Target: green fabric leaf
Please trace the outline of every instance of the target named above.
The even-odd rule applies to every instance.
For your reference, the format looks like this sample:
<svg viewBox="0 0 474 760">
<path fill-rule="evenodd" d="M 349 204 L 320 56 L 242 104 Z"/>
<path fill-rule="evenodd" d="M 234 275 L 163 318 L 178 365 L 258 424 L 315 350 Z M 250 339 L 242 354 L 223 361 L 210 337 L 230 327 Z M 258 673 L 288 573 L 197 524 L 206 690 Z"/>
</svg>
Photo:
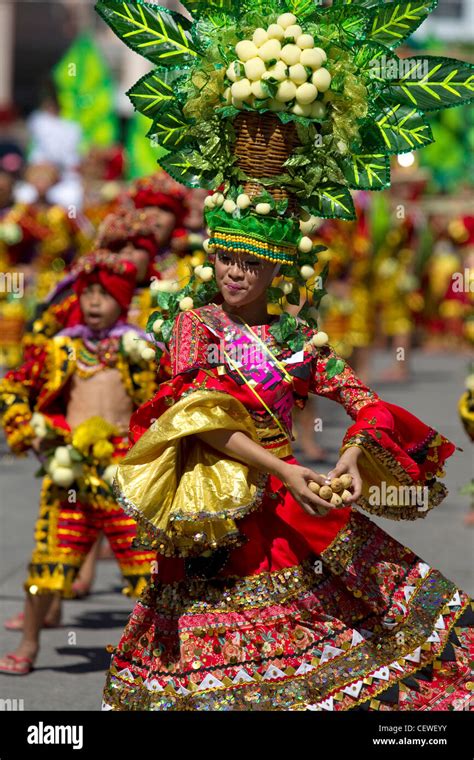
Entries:
<svg viewBox="0 0 474 760">
<path fill-rule="evenodd" d="M 288 338 L 287 342 L 288 346 L 293 350 L 291 351 L 297 352 L 302 350 L 306 341 L 304 334 L 299 333 L 292 337 Z"/>
<path fill-rule="evenodd" d="M 422 147 L 433 141 L 432 133 L 429 125 L 418 110 L 405 105 L 396 104 L 394 105 L 383 105 L 372 123 L 362 129 L 363 143 L 365 148 L 376 150 L 381 149 L 390 154 L 396 154 L 411 151 Z"/>
<path fill-rule="evenodd" d="M 366 154 L 341 156 L 338 161 L 342 169 L 349 186 L 354 189 L 377 190 L 384 189 L 390 185 L 390 165 L 388 156 L 383 153 L 377 153 L 375 154 Z"/>
<path fill-rule="evenodd" d="M 100 0 L 96 5 L 96 10 L 103 19 L 112 29 L 131 49 L 147 58 L 157 65 L 168 67 L 193 63 L 198 55 L 190 32 L 193 23 L 179 14 L 156 5 L 148 4 L 138 0 L 134 2 L 122 2 L 118 0 Z"/>
<path fill-rule="evenodd" d="M 127 93 L 135 108 L 144 115 L 153 120 L 163 104 L 170 104 L 175 100 L 176 96 L 174 85 L 176 80 L 180 79 L 185 70 L 181 69 L 167 69 L 161 68 L 148 73 L 139 80 Z"/>
<path fill-rule="evenodd" d="M 423 56 L 398 61 L 402 69 L 402 76 L 391 82 L 388 91 L 397 100 L 416 107 L 422 111 L 435 111 L 449 107 L 468 103 L 474 99 L 474 65 L 454 59 L 441 57 Z"/>
<path fill-rule="evenodd" d="M 342 185 L 329 185 L 318 186 L 307 202 L 302 204 L 304 209 L 313 215 L 325 218 L 336 218 L 348 220 L 352 220 L 356 218 L 354 206 L 350 192 L 347 188 Z"/>
<path fill-rule="evenodd" d="M 303 19 L 314 12 L 315 0 L 286 0 L 285 5 L 285 11 L 293 13 L 299 20 Z"/>
<path fill-rule="evenodd" d="M 294 287 L 292 291 L 290 293 L 286 294 L 286 299 L 289 304 L 294 305 L 299 305 L 300 301 L 300 294 L 299 289 Z"/>
<path fill-rule="evenodd" d="M 436 0 L 404 0 L 400 2 L 393 2 L 382 5 L 375 12 L 367 34 L 367 38 L 381 43 L 390 48 L 397 47 L 414 32 L 428 15 L 436 6 Z"/>
<path fill-rule="evenodd" d="M 190 124 L 184 117 L 179 107 L 175 106 L 169 107 L 166 106 L 158 113 L 147 136 L 151 138 L 158 144 L 169 150 L 173 150 L 183 145 L 191 139 L 189 128 Z"/>
<path fill-rule="evenodd" d="M 277 303 L 283 298 L 284 294 L 280 288 L 276 287 L 268 287 L 266 293 L 267 293 L 268 301 L 271 303 Z"/>
<path fill-rule="evenodd" d="M 169 173 L 172 178 L 190 188 L 199 188 L 202 184 L 202 175 L 197 171 L 195 166 L 197 157 L 193 151 L 185 149 L 168 155 L 160 159 L 160 164 L 165 171 Z"/>
<path fill-rule="evenodd" d="M 326 365 L 326 374 L 329 379 L 331 379 L 336 376 L 340 374 L 344 371 L 345 365 L 344 360 L 337 358 L 331 357 L 328 361 Z"/>
</svg>

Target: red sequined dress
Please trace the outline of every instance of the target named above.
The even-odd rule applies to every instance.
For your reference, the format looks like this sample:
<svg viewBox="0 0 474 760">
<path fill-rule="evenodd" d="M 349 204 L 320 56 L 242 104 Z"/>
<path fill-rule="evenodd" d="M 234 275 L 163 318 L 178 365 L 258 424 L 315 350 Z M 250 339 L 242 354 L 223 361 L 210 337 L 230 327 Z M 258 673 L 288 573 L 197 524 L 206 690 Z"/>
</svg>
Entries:
<svg viewBox="0 0 474 760">
<path fill-rule="evenodd" d="M 104 692 L 104 709 L 135 710 L 467 710 L 471 693 L 469 655 L 473 648 L 473 602 L 455 584 L 373 523 L 360 509 L 393 519 L 421 519 L 444 498 L 447 489 L 435 478 L 456 446 L 406 410 L 378 398 L 328 346 L 317 348 L 311 343 L 313 329 L 300 324 L 307 341 L 300 352 L 276 343 L 267 325 L 242 328 L 214 304 L 178 316 L 171 341 L 173 377 L 131 418 L 134 446 L 119 468 L 120 503 L 138 520 L 140 541 L 158 550 L 156 573 L 136 604 L 113 655 Z M 336 508 L 322 518 L 307 515 L 279 479 L 260 475 L 202 445 L 193 433 L 220 428 L 242 430 L 287 462 L 296 462 L 291 452 L 291 409 L 304 404 L 309 392 L 340 402 L 353 420 L 341 446 L 360 445 L 359 467 L 365 485 L 358 507 Z M 397 487 L 398 499 L 371 500 L 371 488 Z M 235 354 L 235 346 L 261 348 L 260 362 Z M 400 495 L 415 486 L 427 498 L 411 502 Z"/>
</svg>

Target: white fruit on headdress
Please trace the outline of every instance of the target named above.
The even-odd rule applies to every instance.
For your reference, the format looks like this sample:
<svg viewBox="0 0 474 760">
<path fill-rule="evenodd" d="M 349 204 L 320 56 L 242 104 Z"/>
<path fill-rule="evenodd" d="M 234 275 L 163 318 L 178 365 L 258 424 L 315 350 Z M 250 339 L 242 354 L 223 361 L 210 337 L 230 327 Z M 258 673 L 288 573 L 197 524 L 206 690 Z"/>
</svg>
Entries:
<svg viewBox="0 0 474 760">
<path fill-rule="evenodd" d="M 154 321 L 153 326 L 153 332 L 157 335 L 161 333 L 161 330 L 164 320 L 160 318 L 159 318 Z"/>
<path fill-rule="evenodd" d="M 315 272 L 314 268 L 309 265 L 303 265 L 300 269 L 300 273 L 303 279 L 306 280 L 310 279 L 314 274 Z"/>
<path fill-rule="evenodd" d="M 327 55 L 325 51 L 322 48 L 318 47 L 313 48 L 320 54 L 323 62 L 324 64 L 327 60 Z"/>
<path fill-rule="evenodd" d="M 285 30 L 290 26 L 295 24 L 298 18 L 294 14 L 290 13 L 284 13 L 279 16 L 277 20 L 277 24 L 281 26 Z"/>
<path fill-rule="evenodd" d="M 221 193 L 214 193 L 212 197 L 215 204 L 220 206 L 221 205 L 222 205 L 225 199 L 223 194 Z"/>
<path fill-rule="evenodd" d="M 246 76 L 249 80 L 254 81 L 259 80 L 266 71 L 266 67 L 264 62 L 261 57 L 256 57 L 251 59 L 245 63 L 245 72 Z"/>
<path fill-rule="evenodd" d="M 240 76 L 240 70 L 241 66 L 238 61 L 233 61 L 229 66 L 226 71 L 226 75 L 229 80 L 233 82 L 237 81 Z"/>
<path fill-rule="evenodd" d="M 212 196 L 207 196 L 204 201 L 204 204 L 205 208 L 209 208 L 210 209 L 214 208 L 215 204 L 214 200 Z"/>
<path fill-rule="evenodd" d="M 275 97 L 277 101 L 285 103 L 295 98 L 297 91 L 296 85 L 289 80 L 285 80 L 279 84 L 277 92 Z"/>
<path fill-rule="evenodd" d="M 240 100 L 244 100 L 251 95 L 251 88 L 250 81 L 246 78 L 244 78 L 234 83 L 231 88 L 232 97 Z"/>
<path fill-rule="evenodd" d="M 235 48 L 235 51 L 240 61 L 245 62 L 258 55 L 258 48 L 252 41 L 248 40 L 245 40 L 238 42 Z"/>
<path fill-rule="evenodd" d="M 295 40 L 299 37 L 302 36 L 303 32 L 302 27 L 296 24 L 292 24 L 285 29 L 285 38 L 294 38 Z"/>
<path fill-rule="evenodd" d="M 223 95 L 223 99 L 224 101 L 227 105 L 231 104 L 232 100 L 231 88 L 227 87 L 224 91 Z"/>
<path fill-rule="evenodd" d="M 112 485 L 114 481 L 118 468 L 118 464 L 109 464 L 104 471 L 102 475 L 103 480 L 110 485 Z"/>
<path fill-rule="evenodd" d="M 213 270 L 211 267 L 207 266 L 202 266 L 199 275 L 199 280 L 200 278 L 203 282 L 207 282 L 212 279 L 214 275 Z"/>
<path fill-rule="evenodd" d="M 251 89 L 252 93 L 256 98 L 261 99 L 266 99 L 268 96 L 267 92 L 264 89 L 261 81 L 255 81 L 251 83 Z"/>
<path fill-rule="evenodd" d="M 34 412 L 30 421 L 30 424 L 37 438 L 42 438 L 46 437 L 47 433 L 47 426 L 45 418 L 41 413 Z"/>
<path fill-rule="evenodd" d="M 301 232 L 305 235 L 309 235 L 317 228 L 318 224 L 318 218 L 314 216 L 311 216 L 307 219 L 300 221 L 300 228 Z"/>
<path fill-rule="evenodd" d="M 190 310 L 194 307 L 194 303 L 192 298 L 188 296 L 186 297 L 185 297 L 179 301 L 179 307 L 181 311 L 186 311 Z"/>
<path fill-rule="evenodd" d="M 307 105 L 313 103 L 316 97 L 318 92 L 316 87 L 312 84 L 308 83 L 304 83 L 297 88 L 296 93 L 296 101 L 302 105 Z"/>
<path fill-rule="evenodd" d="M 257 28 L 253 34 L 253 42 L 258 48 L 267 41 L 269 37 L 268 33 L 265 29 L 261 28 Z"/>
<path fill-rule="evenodd" d="M 303 61 L 300 61 L 302 54 L 308 51 L 302 51 L 297 45 L 293 44 L 287 44 L 282 48 L 280 57 L 289 66 L 297 64 L 299 62 L 303 63 Z"/>
<path fill-rule="evenodd" d="M 123 334 L 122 339 L 122 345 L 126 353 L 134 349 L 137 339 L 137 332 L 134 330 L 129 330 Z M 163 282 L 161 281 L 154 281 L 157 282 Z"/>
<path fill-rule="evenodd" d="M 263 61 L 267 62 L 271 60 L 280 58 L 281 52 L 281 44 L 279 40 L 275 39 L 268 39 L 258 50 L 257 54 Z"/>
<path fill-rule="evenodd" d="M 155 351 L 154 349 L 150 347 L 146 347 L 141 353 L 141 357 L 144 361 L 149 362 L 155 359 L 156 357 Z"/>
<path fill-rule="evenodd" d="M 307 236 L 303 236 L 300 241 L 298 245 L 299 250 L 306 253 L 311 251 L 313 247 L 313 243 L 311 239 Z"/>
<path fill-rule="evenodd" d="M 269 39 L 276 39 L 281 41 L 284 37 L 284 31 L 283 27 L 279 24 L 271 24 L 267 30 L 267 34 Z"/>
<path fill-rule="evenodd" d="M 304 84 L 307 80 L 307 75 L 306 71 L 304 67 L 301 63 L 297 63 L 289 68 L 289 79 L 297 85 Z"/>
<path fill-rule="evenodd" d="M 74 471 L 68 467 L 58 466 L 52 470 L 51 477 L 54 483 L 59 486 L 65 488 L 71 486 L 75 479 Z"/>
<path fill-rule="evenodd" d="M 271 209 L 271 205 L 268 203 L 258 203 L 255 208 L 257 214 L 264 215 L 266 215 L 270 213 Z"/>
<path fill-rule="evenodd" d="M 312 344 L 317 347 L 321 347 L 327 344 L 329 340 L 329 337 L 326 332 L 320 331 L 314 335 L 311 340 Z"/>
<path fill-rule="evenodd" d="M 311 116 L 311 105 L 309 104 L 304 105 L 299 103 L 295 103 L 291 110 L 295 115 L 307 118 Z"/>
<path fill-rule="evenodd" d="M 314 47 L 314 37 L 309 34 L 302 34 L 296 38 L 296 43 L 300 49 L 308 49 Z"/>
<path fill-rule="evenodd" d="M 227 213 L 231 214 L 235 211 L 236 207 L 236 203 L 231 199 L 226 199 L 223 204 L 223 208 Z"/>
<path fill-rule="evenodd" d="M 210 242 L 209 238 L 207 238 L 203 240 L 202 245 L 203 248 L 206 253 L 209 253 L 210 249 Z"/>
<path fill-rule="evenodd" d="M 274 79 L 278 81 L 282 81 L 286 78 L 287 74 L 287 68 L 283 61 L 278 61 L 275 65 L 267 70 L 262 77 L 263 80 Z"/>
<path fill-rule="evenodd" d="M 251 204 L 251 199 L 249 195 L 244 193 L 243 193 L 238 196 L 236 201 L 237 205 L 240 209 L 244 209 L 248 208 Z"/>
<path fill-rule="evenodd" d="M 317 101 L 312 104 L 311 109 L 311 116 L 314 118 L 323 118 L 326 114 L 326 109 L 324 105 L 321 101 Z"/>
<path fill-rule="evenodd" d="M 280 286 L 284 294 L 287 295 L 292 292 L 293 288 L 293 284 L 290 282 L 283 282 Z"/>
<path fill-rule="evenodd" d="M 307 66 L 313 69 L 318 69 L 322 66 L 323 60 L 321 54 L 314 48 L 312 49 L 306 49 L 301 51 L 300 62 L 305 66 Z"/>
<path fill-rule="evenodd" d="M 71 467 L 72 461 L 70 455 L 70 449 L 66 446 L 60 446 L 56 448 L 54 454 L 54 458 L 59 466 L 64 467 Z"/>
<path fill-rule="evenodd" d="M 331 76 L 328 70 L 324 68 L 321 68 L 313 73 L 312 80 L 313 84 L 317 87 L 318 91 L 325 92 L 328 90 L 331 83 Z"/>
</svg>

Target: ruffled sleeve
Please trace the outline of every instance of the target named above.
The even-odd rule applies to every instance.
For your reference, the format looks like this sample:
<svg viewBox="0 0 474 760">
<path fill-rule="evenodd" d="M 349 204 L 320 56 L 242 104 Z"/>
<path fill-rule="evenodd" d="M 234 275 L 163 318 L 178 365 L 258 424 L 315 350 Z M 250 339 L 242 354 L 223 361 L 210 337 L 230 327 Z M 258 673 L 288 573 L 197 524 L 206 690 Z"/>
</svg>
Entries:
<svg viewBox="0 0 474 760">
<path fill-rule="evenodd" d="M 315 352 L 310 390 L 314 393 L 329 398 L 343 405 L 354 421 L 345 434 L 340 454 L 353 445 L 363 449 L 358 464 L 363 483 L 362 496 L 357 504 L 370 513 L 397 520 L 404 519 L 412 520 L 425 517 L 429 510 L 442 501 L 447 493 L 446 487 L 436 479 L 444 476 L 443 465 L 447 458 L 453 454 L 456 448 L 447 438 L 406 410 L 394 404 L 384 401 L 358 378 L 348 364 L 326 345 Z"/>
<path fill-rule="evenodd" d="M 243 432 L 256 442 L 258 437 L 252 418 L 243 404 L 229 392 L 223 392 L 218 368 L 209 366 L 206 348 L 213 339 L 192 313 L 184 313 L 178 317 L 174 327 L 170 348 L 174 377 L 161 384 L 155 396 L 132 415 L 130 433 L 134 446 L 119 464 L 115 486 L 117 499 L 138 524 L 136 545 L 154 549 L 164 556 L 198 556 L 224 546 L 238 545 L 242 540 L 236 521 L 258 508 L 263 498 L 267 476 L 237 460 L 227 458 L 202 441 L 198 434 L 221 429 Z"/>
</svg>

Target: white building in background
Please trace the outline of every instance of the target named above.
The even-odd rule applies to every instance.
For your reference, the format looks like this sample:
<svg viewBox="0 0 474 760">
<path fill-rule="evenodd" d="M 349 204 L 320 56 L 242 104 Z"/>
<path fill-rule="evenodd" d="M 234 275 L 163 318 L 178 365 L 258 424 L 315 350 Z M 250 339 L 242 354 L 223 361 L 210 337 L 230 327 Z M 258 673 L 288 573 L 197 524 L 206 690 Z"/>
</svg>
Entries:
<svg viewBox="0 0 474 760">
<path fill-rule="evenodd" d="M 474 42 L 474 0 L 439 0 L 438 7 L 430 15 L 422 25 L 421 30 L 416 33 L 416 36 L 434 35 L 444 41 L 453 43 L 458 42 Z"/>
</svg>

